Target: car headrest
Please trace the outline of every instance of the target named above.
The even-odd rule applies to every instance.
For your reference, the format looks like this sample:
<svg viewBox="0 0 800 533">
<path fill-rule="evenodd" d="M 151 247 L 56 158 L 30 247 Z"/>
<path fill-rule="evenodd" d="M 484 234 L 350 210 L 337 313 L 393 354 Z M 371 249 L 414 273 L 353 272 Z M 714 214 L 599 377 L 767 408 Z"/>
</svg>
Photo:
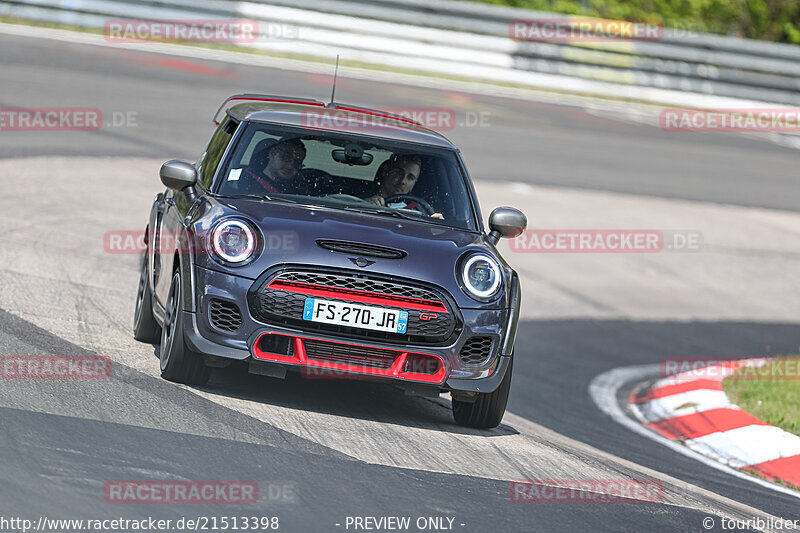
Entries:
<svg viewBox="0 0 800 533">
<path fill-rule="evenodd" d="M 265 168 L 269 160 L 269 152 L 272 147 L 277 144 L 278 140 L 269 138 L 268 139 L 264 139 L 258 142 L 251 155 L 249 165 L 250 167 L 255 169 L 259 172 Z"/>
</svg>

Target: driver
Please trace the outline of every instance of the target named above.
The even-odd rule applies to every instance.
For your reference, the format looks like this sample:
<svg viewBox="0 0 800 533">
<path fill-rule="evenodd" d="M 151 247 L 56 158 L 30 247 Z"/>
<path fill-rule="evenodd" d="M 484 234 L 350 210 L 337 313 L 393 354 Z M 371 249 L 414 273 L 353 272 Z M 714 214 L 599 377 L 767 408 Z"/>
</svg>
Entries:
<svg viewBox="0 0 800 533">
<path fill-rule="evenodd" d="M 418 181 L 421 165 L 421 161 L 418 156 L 409 154 L 403 155 L 393 154 L 379 169 L 375 181 L 379 188 L 377 194 L 368 199 L 371 203 L 382 206 L 386 206 L 385 199 L 397 194 L 409 194 Z M 393 203 L 388 207 L 403 208 L 411 208 L 404 202 Z"/>
<path fill-rule="evenodd" d="M 375 181 L 378 186 L 378 192 L 367 200 L 376 205 L 400 209 L 413 209 L 417 208 L 417 202 L 401 200 L 386 203 L 386 199 L 396 195 L 408 195 L 417 183 L 421 168 L 421 160 L 419 156 L 412 154 L 394 154 L 380 166 Z M 440 212 L 430 215 L 435 218 L 444 218 Z"/>
</svg>

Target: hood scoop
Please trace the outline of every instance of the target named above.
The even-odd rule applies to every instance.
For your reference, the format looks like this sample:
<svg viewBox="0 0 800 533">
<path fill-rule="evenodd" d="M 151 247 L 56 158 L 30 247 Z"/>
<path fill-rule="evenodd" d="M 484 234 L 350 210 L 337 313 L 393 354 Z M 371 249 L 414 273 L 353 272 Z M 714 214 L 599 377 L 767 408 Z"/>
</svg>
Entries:
<svg viewBox="0 0 800 533">
<path fill-rule="evenodd" d="M 370 244 L 335 240 L 317 240 L 316 243 L 323 248 L 331 251 L 345 254 L 386 259 L 401 259 L 407 256 L 407 251 Z"/>
</svg>

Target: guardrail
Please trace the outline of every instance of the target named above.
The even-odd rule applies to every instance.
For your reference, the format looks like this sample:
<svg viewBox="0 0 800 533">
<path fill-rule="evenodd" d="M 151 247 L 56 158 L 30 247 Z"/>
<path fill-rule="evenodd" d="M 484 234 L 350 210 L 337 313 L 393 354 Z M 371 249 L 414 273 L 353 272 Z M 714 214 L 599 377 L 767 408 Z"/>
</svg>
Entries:
<svg viewBox="0 0 800 533">
<path fill-rule="evenodd" d="M 800 47 L 678 30 L 665 29 L 656 41 L 547 42 L 516 41 L 509 36 L 510 23 L 516 19 L 552 20 L 565 18 L 561 15 L 455 0 L 253 0 L 246 2 L 223 0 L 0 0 L 0 15 L 102 29 L 110 19 L 159 20 L 221 18 L 253 19 L 260 24 L 261 38 L 237 45 L 302 56 L 333 57 L 339 53 L 347 60 L 510 84 L 532 85 L 568 91 L 609 93 L 616 87 L 621 95 L 636 96 L 624 87 L 663 89 L 793 105 L 800 104 Z M 275 24 L 293 28 L 291 35 L 273 35 Z"/>
</svg>

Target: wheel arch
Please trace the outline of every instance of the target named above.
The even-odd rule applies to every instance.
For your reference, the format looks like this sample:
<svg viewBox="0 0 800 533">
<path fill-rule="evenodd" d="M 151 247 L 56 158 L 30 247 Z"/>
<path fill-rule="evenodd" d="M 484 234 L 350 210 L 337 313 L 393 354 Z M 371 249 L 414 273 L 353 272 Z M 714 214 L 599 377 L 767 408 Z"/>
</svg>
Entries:
<svg viewBox="0 0 800 533">
<path fill-rule="evenodd" d="M 173 273 L 180 272 L 182 284 L 182 310 L 196 313 L 195 284 L 193 264 L 194 262 L 189 250 L 184 250 L 176 249 L 174 253 L 173 262 Z"/>
</svg>

